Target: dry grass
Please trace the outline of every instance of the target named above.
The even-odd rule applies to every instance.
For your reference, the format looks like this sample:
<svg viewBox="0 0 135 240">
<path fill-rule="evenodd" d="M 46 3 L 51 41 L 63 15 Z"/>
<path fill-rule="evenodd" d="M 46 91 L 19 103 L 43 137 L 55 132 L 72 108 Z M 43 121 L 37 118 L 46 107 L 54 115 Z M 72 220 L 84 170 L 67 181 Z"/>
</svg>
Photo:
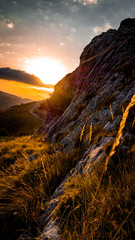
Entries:
<svg viewBox="0 0 135 240">
<path fill-rule="evenodd" d="M 40 137 L 35 139 L 36 138 L 31 138 L 31 136 L 23 136 L 25 137 L 9 138 L 5 138 L 1 139 L 0 144 L 0 170 L 2 170 L 10 166 L 10 165 L 15 163 L 15 161 L 20 159 L 22 161 L 26 160 L 31 155 L 38 154 L 42 154 L 45 152 L 51 152 L 51 147 L 48 143 L 47 145 L 44 140 Z"/>
<path fill-rule="evenodd" d="M 60 197 L 59 203 L 54 214 L 54 218 L 59 216 L 59 223 L 62 227 L 61 240 L 93 240 L 106 239 L 110 240 L 119 239 L 124 240 L 128 239 L 133 240 L 135 237 L 135 217 L 134 213 L 135 207 L 135 147 L 132 142 L 128 143 L 128 150 L 126 153 L 120 142 L 123 130 L 125 128 L 130 109 L 135 105 L 135 94 L 126 109 L 121 120 L 120 127 L 113 145 L 109 154 L 105 162 L 95 166 L 93 175 L 78 175 L 67 183 L 64 195 Z M 133 132 L 134 119 L 130 129 Z M 122 144 L 124 145 L 124 139 Z M 125 144 L 127 144 L 126 139 Z"/>
<path fill-rule="evenodd" d="M 56 208 L 54 217 L 59 217 L 59 222 L 63 230 L 61 234 L 61 240 L 75 240 L 110 239 L 108 240 L 117 239 L 134 239 L 135 225 L 134 223 L 135 221 L 134 209 L 135 205 L 135 161 L 131 162 L 135 153 L 135 148 L 131 149 L 124 158 L 118 160 L 119 156 L 119 152 L 115 152 L 115 157 L 118 163 L 115 170 L 112 168 L 111 163 L 107 170 L 106 175 L 103 176 L 102 181 L 98 190 L 97 194 L 95 194 L 95 189 L 98 187 L 100 179 L 100 174 L 98 174 L 102 172 L 103 166 L 99 172 L 99 168 L 94 168 L 94 175 L 90 176 L 82 175 L 77 175 L 76 178 L 72 179 L 67 183 L 65 193 L 60 199 L 58 207 Z M 121 164 L 121 160 L 124 162 Z M 114 160 L 112 158 L 112 163 Z"/>
<path fill-rule="evenodd" d="M 0 174 L 0 222 L 2 229 L 1 228 L 0 239 L 7 239 L 6 233 L 8 228 L 10 239 L 16 239 L 20 231 L 18 230 L 23 228 L 27 229 L 30 225 L 32 229 L 32 232 L 36 234 L 38 230 L 38 224 L 41 213 L 45 210 L 46 206 L 46 202 L 50 199 L 52 194 L 61 181 L 76 163 L 76 151 L 70 154 L 66 154 L 58 152 L 54 152 L 54 148 L 47 143 L 41 139 L 36 139 L 28 137 L 22 137 L 6 142 L 1 142 L 1 149 L 5 152 L 5 156 L 4 163 L 17 156 L 16 161 L 11 161 L 10 166 L 2 170 Z M 29 161 L 27 157 L 29 152 L 33 154 L 37 153 L 40 154 L 35 160 Z M 20 151 L 20 158 L 16 152 Z"/>
<path fill-rule="evenodd" d="M 107 156 L 105 167 L 105 171 L 106 171 L 108 163 L 108 162 L 110 158 L 115 152 L 116 147 L 119 145 L 121 137 L 122 137 L 122 132 L 125 126 L 126 122 L 129 112 L 129 111 L 135 104 L 135 94 L 134 94 L 130 102 L 125 110 L 123 114 L 122 119 L 120 123 L 119 131 L 118 132 L 113 145 L 108 157 Z"/>
<path fill-rule="evenodd" d="M 135 224 L 134 210 L 135 200 L 135 147 L 132 142 L 128 142 L 128 151 L 126 153 L 121 142 L 122 133 L 126 127 L 133 131 L 134 125 L 134 117 L 130 116 L 130 111 L 135 104 L 135 95 L 124 112 L 116 138 L 106 161 L 95 167 L 93 171 L 93 175 L 79 175 L 69 181 L 66 186 L 65 192 L 61 197 L 58 206 L 55 211 L 54 217 L 59 217 L 60 223 L 62 227 L 61 240 L 91 240 L 95 239 L 97 240 L 106 239 L 110 240 L 115 239 L 123 240 L 127 239 L 134 240 Z M 53 192 L 67 174 L 76 164 L 83 150 L 81 147 L 86 134 L 86 126 L 84 125 L 78 136 L 79 142 L 79 147 L 75 149 L 69 154 L 59 152 L 55 147 L 50 145 L 41 138 L 24 137 L 1 140 L 0 145 L 0 165 L 1 169 L 0 176 L 0 222 L 1 226 L 0 239 L 16 239 L 21 232 L 29 227 L 35 237 L 38 232 L 39 217 L 46 208 L 46 203 L 51 197 Z M 89 137 L 89 144 L 92 140 L 92 136 L 96 137 L 93 127 L 91 123 Z M 39 154 L 35 160 L 29 161 L 28 155 Z M 126 139 L 123 139 L 123 143 L 127 144 Z M 129 121 L 129 125 L 126 123 Z"/>
</svg>

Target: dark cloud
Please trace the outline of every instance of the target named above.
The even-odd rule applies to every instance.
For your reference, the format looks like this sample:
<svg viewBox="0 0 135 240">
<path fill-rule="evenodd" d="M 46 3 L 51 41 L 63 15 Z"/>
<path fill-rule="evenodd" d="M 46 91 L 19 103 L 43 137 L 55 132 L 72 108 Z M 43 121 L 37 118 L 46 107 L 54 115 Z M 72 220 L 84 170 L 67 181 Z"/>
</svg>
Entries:
<svg viewBox="0 0 135 240">
<path fill-rule="evenodd" d="M 33 75 L 27 73 L 23 71 L 11 69 L 9 68 L 0 68 L 0 79 L 10 80 L 24 83 L 38 86 L 42 87 L 49 86 L 44 84 L 43 84 L 39 78 Z"/>
</svg>

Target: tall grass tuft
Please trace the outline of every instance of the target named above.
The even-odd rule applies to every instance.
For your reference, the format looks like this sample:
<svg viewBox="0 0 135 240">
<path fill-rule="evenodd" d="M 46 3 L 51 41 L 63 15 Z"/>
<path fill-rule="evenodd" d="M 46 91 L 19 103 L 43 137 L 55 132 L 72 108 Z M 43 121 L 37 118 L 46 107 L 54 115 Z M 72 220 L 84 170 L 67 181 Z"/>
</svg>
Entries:
<svg viewBox="0 0 135 240">
<path fill-rule="evenodd" d="M 83 125 L 82 129 L 81 130 L 80 139 L 80 143 L 82 141 L 84 133 L 86 126 L 87 125 Z"/>
<path fill-rule="evenodd" d="M 116 147 L 119 145 L 121 137 L 122 137 L 122 132 L 125 126 L 126 121 L 129 113 L 129 111 L 135 104 L 135 94 L 134 94 L 131 100 L 123 114 L 121 122 L 120 121 L 120 126 L 116 137 L 110 152 L 106 160 L 105 167 L 105 172 L 107 169 L 108 162 L 111 157 L 115 152 Z"/>
<path fill-rule="evenodd" d="M 90 128 L 89 137 L 89 142 L 88 140 L 89 145 L 90 145 L 92 137 L 92 124 L 91 122 Z"/>
</svg>

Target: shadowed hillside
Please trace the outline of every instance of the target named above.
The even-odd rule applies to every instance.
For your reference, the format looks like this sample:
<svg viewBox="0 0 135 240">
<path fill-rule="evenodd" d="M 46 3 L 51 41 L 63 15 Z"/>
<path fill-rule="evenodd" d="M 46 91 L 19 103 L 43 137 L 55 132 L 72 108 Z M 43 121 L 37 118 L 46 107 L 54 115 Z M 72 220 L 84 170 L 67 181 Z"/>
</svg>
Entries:
<svg viewBox="0 0 135 240">
<path fill-rule="evenodd" d="M 37 118 L 30 113 L 30 111 L 36 103 L 37 102 L 30 102 L 32 103 L 22 104 L 17 106 L 13 106 L 8 109 L 0 111 L 0 136 L 18 136 L 34 134 L 35 131 L 42 125 L 43 121 Z"/>
<path fill-rule="evenodd" d="M 2 110 L 10 107 L 16 105 L 24 104 L 30 102 L 32 102 L 32 100 L 28 99 L 24 99 L 11 94 L 10 94 L 0 91 L 0 110 Z"/>
</svg>

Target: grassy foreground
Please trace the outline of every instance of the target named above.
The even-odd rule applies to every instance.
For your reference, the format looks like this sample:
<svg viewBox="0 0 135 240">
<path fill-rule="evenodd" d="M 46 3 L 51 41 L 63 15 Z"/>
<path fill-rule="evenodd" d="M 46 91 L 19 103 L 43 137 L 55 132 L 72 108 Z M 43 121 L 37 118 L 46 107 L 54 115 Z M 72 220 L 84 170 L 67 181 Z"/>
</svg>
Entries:
<svg viewBox="0 0 135 240">
<path fill-rule="evenodd" d="M 18 235 L 24 231 L 21 229 L 26 229 L 31 226 L 32 231 L 35 236 L 38 232 L 39 217 L 46 207 L 46 202 L 50 199 L 52 194 L 56 188 L 62 180 L 70 170 L 76 163 L 76 152 L 69 154 L 61 153 L 57 150 L 55 150 L 55 147 L 45 142 L 43 138 L 31 138 L 31 135 L 26 137 L 20 137 L 12 139 L 8 138 L 4 140 L 1 140 L 0 149 L 0 219 L 1 230 L 0 235 L 0 239 L 17 239 Z M 36 155 L 36 160 L 29 160 L 29 155 Z"/>
<path fill-rule="evenodd" d="M 57 220 L 61 227 L 61 231 L 60 236 L 61 240 L 107 240 L 120 240 L 135 239 L 135 146 L 132 138 L 122 138 L 122 133 L 135 134 L 135 120 L 134 116 L 135 108 L 135 98 L 133 104 L 130 103 L 124 112 L 120 127 L 112 147 L 106 154 L 106 159 L 102 162 L 94 167 L 91 175 L 78 175 L 74 178 L 70 178 L 66 186 L 64 194 L 59 199 L 59 204 L 55 210 L 53 218 L 57 217 Z M 50 200 L 53 193 L 62 180 L 67 174 L 76 164 L 78 160 L 78 146 L 68 154 L 58 151 L 62 147 L 58 145 L 51 145 L 45 141 L 42 136 L 34 138 L 30 136 L 22 137 L 8 137 L 0 140 L 0 224 L 1 228 L 0 233 L 0 239 L 6 240 L 9 239 L 15 239 L 28 228 L 33 235 L 31 239 L 35 239 L 40 234 L 39 225 L 39 219 L 41 215 L 45 210 L 47 206 L 47 201 Z M 35 156 L 35 160 L 31 160 L 29 156 Z M 81 142 L 84 131 L 82 131 L 80 137 Z M 92 138 L 90 135 L 91 145 L 92 143 Z"/>
<path fill-rule="evenodd" d="M 78 175 L 67 183 L 64 195 L 60 199 L 58 206 L 55 211 L 54 216 L 59 218 L 58 222 L 61 226 L 62 230 L 61 236 L 61 240 L 90 240 L 97 239 L 95 240 L 106 239 L 110 240 L 119 239 L 131 239 L 135 239 L 135 158 L 133 157 L 135 154 L 135 146 L 125 157 L 123 152 L 123 158 L 121 162 L 119 155 L 119 149 L 116 154 L 113 160 L 115 160 L 115 168 L 112 162 L 110 164 L 106 173 L 103 177 L 101 181 L 101 177 L 103 169 L 103 166 L 98 166 L 98 168 L 94 170 L 94 174 L 92 176 L 86 175 Z M 101 182 L 99 188 L 99 185 L 100 180 Z M 130 161 L 132 158 L 133 162 Z"/>
</svg>

